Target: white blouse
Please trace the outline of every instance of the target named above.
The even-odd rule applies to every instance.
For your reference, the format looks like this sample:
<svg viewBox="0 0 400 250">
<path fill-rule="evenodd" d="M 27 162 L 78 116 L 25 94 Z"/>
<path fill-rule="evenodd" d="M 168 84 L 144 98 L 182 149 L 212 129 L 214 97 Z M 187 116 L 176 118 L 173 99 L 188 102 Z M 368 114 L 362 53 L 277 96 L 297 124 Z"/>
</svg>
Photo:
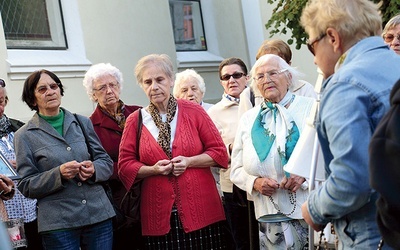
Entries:
<svg viewBox="0 0 400 250">
<path fill-rule="evenodd" d="M 257 219 L 265 215 L 277 214 L 279 212 L 270 201 L 268 196 L 265 196 L 253 189 L 255 180 L 260 177 L 267 177 L 275 179 L 279 184 L 284 176 L 283 166 L 275 167 L 281 165 L 281 161 L 276 149 L 276 144 L 274 143 L 270 152 L 271 152 L 263 162 L 260 161 L 254 148 L 251 137 L 251 130 L 255 120 L 260 110 L 260 106 L 256 106 L 243 114 L 239 122 L 239 126 L 235 138 L 231 159 L 231 181 L 249 194 L 254 202 L 255 208 L 255 214 Z M 296 96 L 288 109 L 301 133 L 309 113 L 315 100 L 312 98 Z M 274 202 L 282 213 L 287 214 L 291 213 L 294 207 L 290 202 L 289 192 L 279 188 L 272 196 Z M 294 211 L 289 217 L 295 219 L 302 219 L 301 210 L 301 206 L 306 200 L 308 196 L 308 189 L 304 189 L 300 188 L 296 193 L 296 206 Z"/>
</svg>

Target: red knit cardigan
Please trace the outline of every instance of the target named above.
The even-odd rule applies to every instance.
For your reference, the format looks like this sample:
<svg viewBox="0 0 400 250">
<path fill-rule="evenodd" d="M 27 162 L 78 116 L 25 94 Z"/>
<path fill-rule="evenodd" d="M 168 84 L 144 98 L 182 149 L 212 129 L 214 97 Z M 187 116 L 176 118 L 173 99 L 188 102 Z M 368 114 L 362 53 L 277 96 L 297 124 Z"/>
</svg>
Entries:
<svg viewBox="0 0 400 250">
<path fill-rule="evenodd" d="M 171 175 L 167 176 L 161 175 L 151 176 L 143 179 L 141 201 L 141 219 L 143 235 L 153 236 L 166 235 L 170 229 L 170 217 L 173 204 L 176 202 L 179 216 L 185 232 L 191 232 L 225 219 L 223 207 L 215 185 L 215 181 L 209 167 L 203 168 L 190 167 L 181 175 L 177 177 Z M 208 115 L 200 105 L 183 100 L 178 100 L 178 116 L 176 132 L 172 146 L 172 157 L 181 156 L 193 156 L 205 153 L 215 160 L 218 167 L 228 168 L 228 157 L 225 146 L 217 129 Z M 169 159 L 147 128 L 143 125 L 139 151 L 140 163 L 136 155 L 136 132 L 138 120 L 138 111 L 136 111 L 128 117 L 121 141 L 119 156 L 119 176 L 126 188 L 131 187 L 141 166 L 145 165 L 151 166 L 160 160 Z"/>
</svg>

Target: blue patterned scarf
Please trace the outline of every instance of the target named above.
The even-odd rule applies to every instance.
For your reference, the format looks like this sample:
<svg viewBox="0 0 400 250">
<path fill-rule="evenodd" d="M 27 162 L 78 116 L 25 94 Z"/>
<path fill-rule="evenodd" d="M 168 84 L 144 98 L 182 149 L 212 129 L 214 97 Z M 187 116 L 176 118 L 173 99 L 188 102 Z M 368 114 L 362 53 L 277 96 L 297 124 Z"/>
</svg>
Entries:
<svg viewBox="0 0 400 250">
<path fill-rule="evenodd" d="M 272 147 L 276 142 L 277 153 L 279 154 L 281 161 L 283 167 L 286 164 L 293 151 L 296 144 L 299 138 L 299 130 L 294 120 L 285 107 L 293 101 L 295 97 L 289 90 L 284 98 L 278 103 L 274 103 L 266 101 L 261 104 L 260 112 L 255 120 L 251 132 L 252 142 L 260 161 L 263 162 L 270 153 Z"/>
</svg>

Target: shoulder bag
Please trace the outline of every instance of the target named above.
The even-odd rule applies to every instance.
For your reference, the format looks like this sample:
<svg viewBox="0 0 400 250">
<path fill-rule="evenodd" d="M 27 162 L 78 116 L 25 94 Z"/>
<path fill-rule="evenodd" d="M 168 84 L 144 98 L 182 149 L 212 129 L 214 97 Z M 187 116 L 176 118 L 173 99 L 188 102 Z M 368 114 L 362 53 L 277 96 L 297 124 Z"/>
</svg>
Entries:
<svg viewBox="0 0 400 250">
<path fill-rule="evenodd" d="M 132 186 L 126 193 L 122 199 L 119 207 L 126 217 L 129 224 L 139 223 L 140 219 L 140 211 L 141 189 L 141 180 L 134 182 Z M 136 147 L 136 154 L 139 161 L 140 159 L 139 150 L 140 142 L 142 127 L 142 119 L 141 108 L 138 111 L 138 124 L 137 128 Z"/>
</svg>

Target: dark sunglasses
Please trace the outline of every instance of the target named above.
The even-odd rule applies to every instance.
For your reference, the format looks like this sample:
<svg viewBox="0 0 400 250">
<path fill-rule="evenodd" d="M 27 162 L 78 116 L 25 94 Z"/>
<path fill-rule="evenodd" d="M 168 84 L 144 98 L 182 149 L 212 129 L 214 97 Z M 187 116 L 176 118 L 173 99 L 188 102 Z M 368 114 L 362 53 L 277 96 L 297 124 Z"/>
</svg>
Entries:
<svg viewBox="0 0 400 250">
<path fill-rule="evenodd" d="M 228 74 L 221 76 L 220 79 L 224 81 L 228 81 L 232 76 L 235 79 L 239 79 L 244 76 L 246 75 L 246 74 L 238 72 L 237 72 L 233 74 L 232 75 Z"/>
<path fill-rule="evenodd" d="M 319 41 L 325 37 L 326 35 L 326 33 L 323 34 L 318 37 L 313 41 L 312 42 L 308 41 L 307 42 L 307 46 L 309 50 L 313 55 L 314 57 L 315 55 L 315 51 L 314 47 L 315 43 Z"/>
<path fill-rule="evenodd" d="M 0 79 L 0 86 L 4 88 L 6 85 L 5 81 L 2 79 Z"/>
</svg>

